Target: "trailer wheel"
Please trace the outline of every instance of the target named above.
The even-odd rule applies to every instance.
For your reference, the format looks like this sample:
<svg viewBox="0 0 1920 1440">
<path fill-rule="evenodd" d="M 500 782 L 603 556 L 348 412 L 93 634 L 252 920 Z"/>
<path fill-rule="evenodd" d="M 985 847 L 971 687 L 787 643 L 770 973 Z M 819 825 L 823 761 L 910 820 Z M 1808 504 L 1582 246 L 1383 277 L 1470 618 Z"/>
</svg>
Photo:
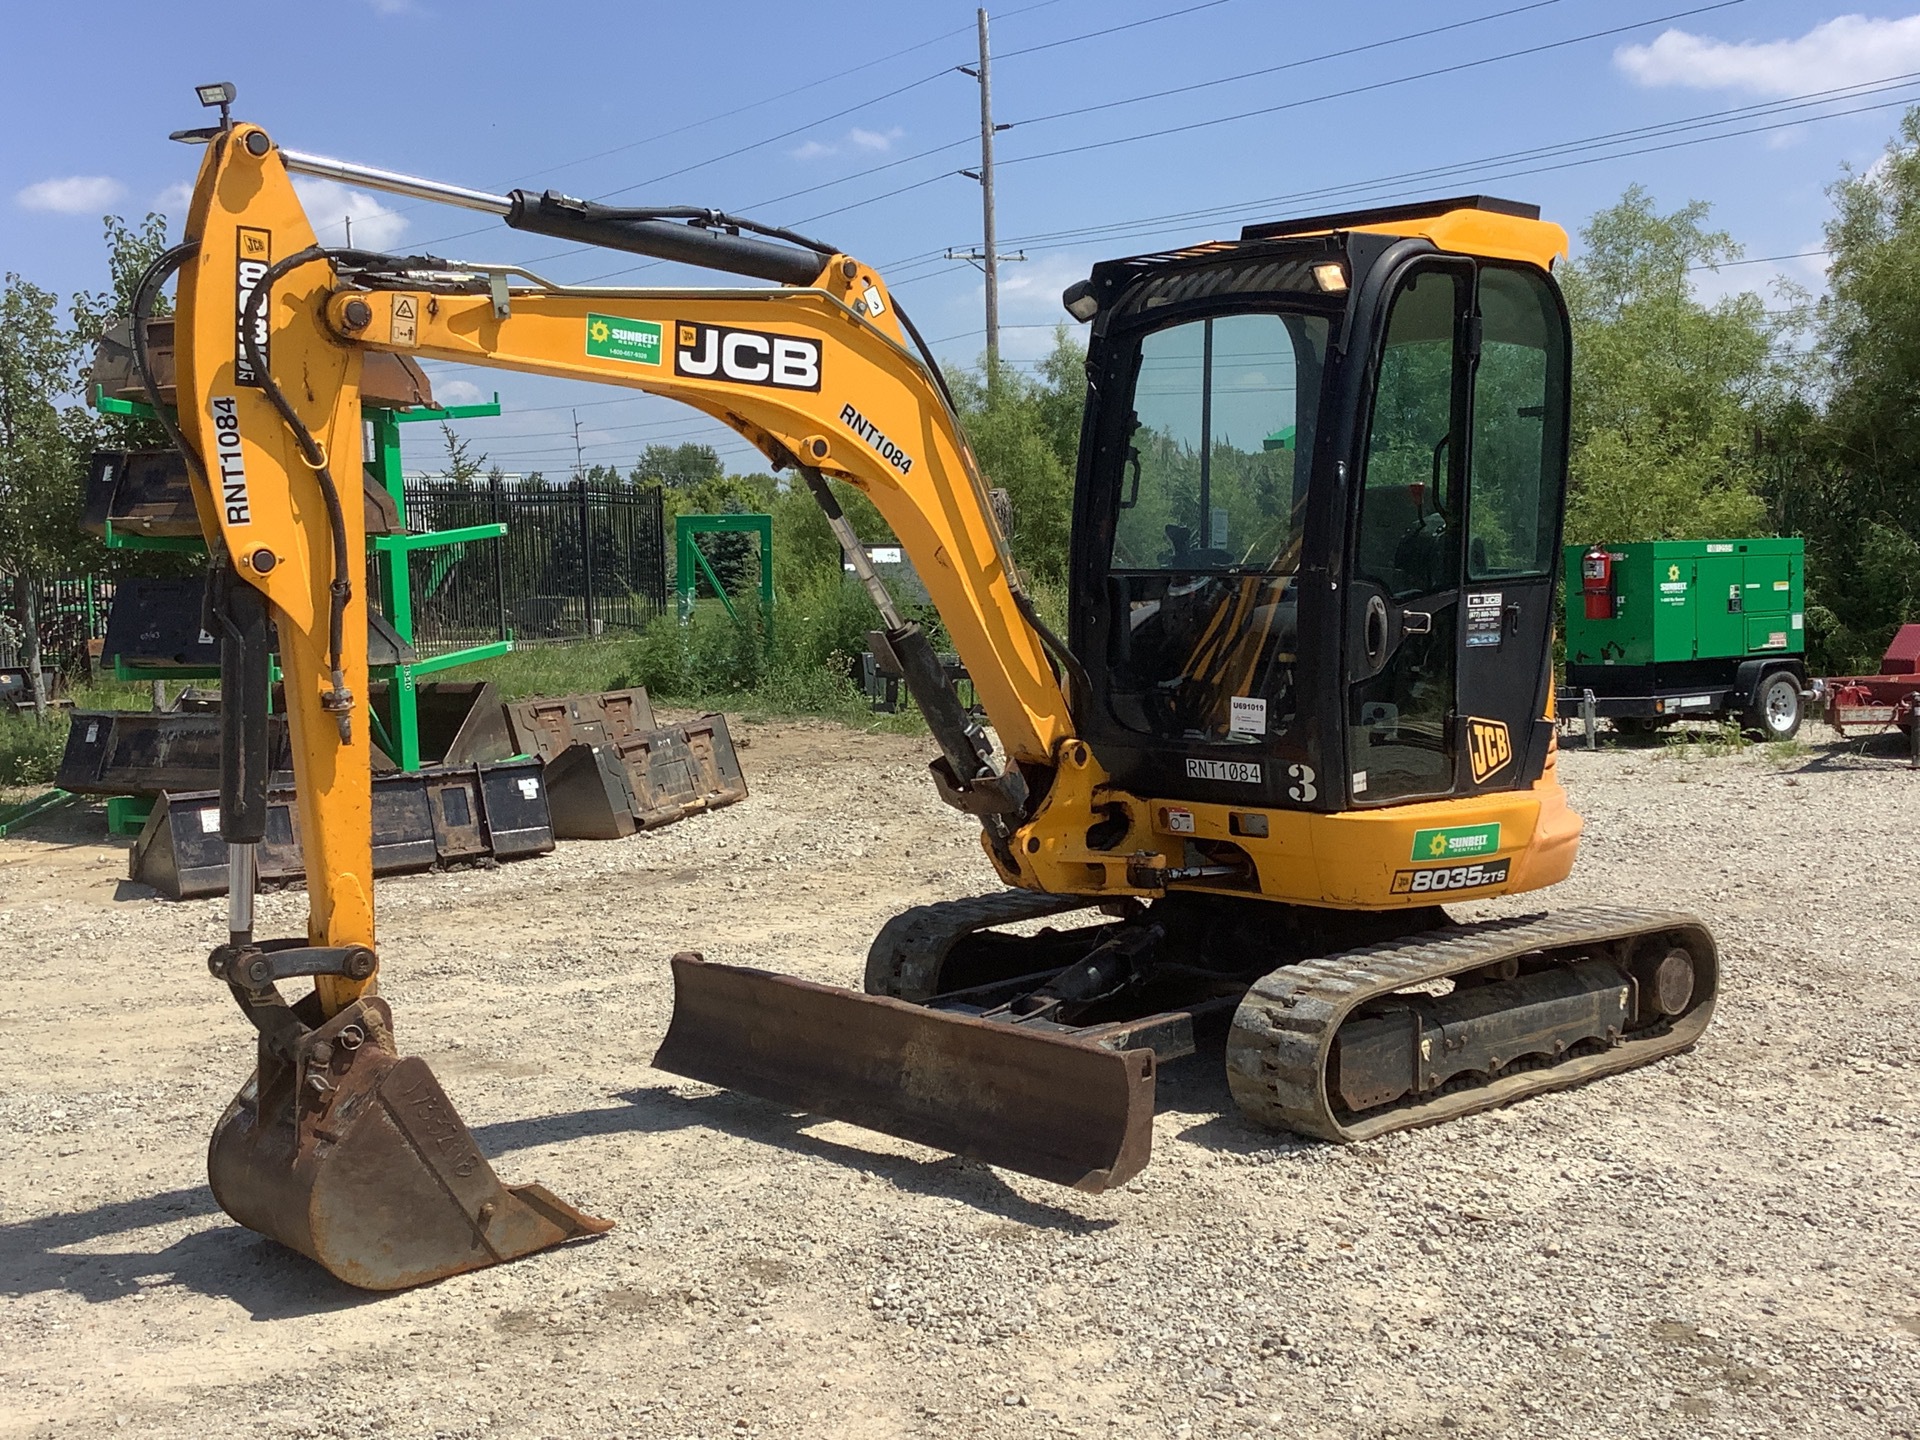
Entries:
<svg viewBox="0 0 1920 1440">
<path fill-rule="evenodd" d="M 1799 685 L 1791 673 L 1777 672 L 1763 681 L 1756 696 L 1754 709 L 1742 717 L 1743 727 L 1767 740 L 1787 740 L 1797 734 L 1803 715 Z"/>
</svg>

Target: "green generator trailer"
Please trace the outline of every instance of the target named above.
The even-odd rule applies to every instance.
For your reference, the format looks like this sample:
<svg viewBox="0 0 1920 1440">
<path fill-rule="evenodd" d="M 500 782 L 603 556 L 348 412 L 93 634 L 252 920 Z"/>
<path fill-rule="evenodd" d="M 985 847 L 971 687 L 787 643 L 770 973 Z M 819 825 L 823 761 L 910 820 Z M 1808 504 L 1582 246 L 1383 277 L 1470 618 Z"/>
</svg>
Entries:
<svg viewBox="0 0 1920 1440">
<path fill-rule="evenodd" d="M 1558 698 L 1562 716 L 1607 718 L 1620 730 L 1644 732 L 1682 719 L 1738 718 L 1744 728 L 1771 739 L 1789 738 L 1797 731 L 1810 690 L 1804 660 L 1804 546 L 1798 538 L 1642 542 L 1615 546 L 1565 547 L 1565 681 Z"/>
</svg>

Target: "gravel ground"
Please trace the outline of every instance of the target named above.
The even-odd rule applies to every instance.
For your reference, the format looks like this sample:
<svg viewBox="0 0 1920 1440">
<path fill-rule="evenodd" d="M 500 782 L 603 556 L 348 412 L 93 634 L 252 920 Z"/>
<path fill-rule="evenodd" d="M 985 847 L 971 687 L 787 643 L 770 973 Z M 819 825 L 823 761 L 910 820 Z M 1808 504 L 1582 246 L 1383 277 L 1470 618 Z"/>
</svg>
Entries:
<svg viewBox="0 0 1920 1440">
<path fill-rule="evenodd" d="M 608 1236 L 403 1295 L 367 1297 L 224 1219 L 204 1186 L 204 1140 L 252 1060 L 249 1031 L 201 966 L 224 926 L 219 902 L 164 903 L 124 881 L 125 852 L 82 810 L 0 842 L 0 933 L 19 988 L 0 1018 L 0 1437 L 119 1434 L 170 1437 L 1168 1436 L 1172 1437 L 1913 1436 L 1920 1427 L 1919 897 L 1910 862 L 1919 781 L 1894 741 L 1850 748 L 1818 733 L 1801 754 L 1678 757 L 1663 747 L 1565 753 L 1562 772 L 1589 825 L 1581 866 L 1553 903 L 1620 900 L 1697 909 L 1721 937 L 1726 974 L 1718 1018 L 1697 1050 L 1648 1071 L 1344 1150 L 1256 1133 L 1231 1114 L 1217 1048 L 1163 1072 L 1153 1166 L 1118 1193 L 1088 1197 L 654 1073 L 646 1065 L 671 1005 L 665 957 L 679 948 L 857 986 L 867 939 L 899 907 L 991 885 L 971 823 L 939 806 L 923 773 L 924 742 L 813 725 L 737 726 L 754 796 L 734 809 L 623 843 L 579 844 L 510 868 L 382 881 L 385 981 L 405 1048 L 427 1057 L 508 1180 L 536 1179 L 619 1224 Z M 296 933 L 304 895 L 265 897 L 263 931 Z M 1539 896 L 1459 912 L 1540 909 Z"/>
</svg>

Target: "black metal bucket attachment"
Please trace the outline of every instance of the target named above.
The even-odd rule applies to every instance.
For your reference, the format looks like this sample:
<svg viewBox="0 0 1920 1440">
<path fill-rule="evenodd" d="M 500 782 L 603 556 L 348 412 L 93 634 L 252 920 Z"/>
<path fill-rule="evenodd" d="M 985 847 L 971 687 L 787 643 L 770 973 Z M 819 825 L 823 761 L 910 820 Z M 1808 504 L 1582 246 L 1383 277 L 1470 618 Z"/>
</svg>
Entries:
<svg viewBox="0 0 1920 1440">
<path fill-rule="evenodd" d="M 708 964 L 696 954 L 674 955 L 675 1005 L 670 1029 L 652 1063 L 657 1068 L 1093 1193 L 1122 1184 L 1146 1166 L 1151 1151 L 1156 1059 L 1150 1049 L 1124 1051 L 752 969 Z"/>
<path fill-rule="evenodd" d="M 378 877 L 472 862 L 486 857 L 505 862 L 553 850 L 553 826 L 547 810 L 545 781 L 539 761 L 524 759 L 477 765 L 441 766 L 374 776 L 372 789 L 373 869 Z M 162 794 L 129 853 L 129 878 L 177 900 L 224 893 L 227 888 L 229 847 L 220 832 L 218 791 Z M 276 787 L 268 795 L 265 836 L 256 856 L 262 882 L 295 882 L 304 876 L 304 852 L 294 789 Z"/>
<path fill-rule="evenodd" d="M 723 715 L 710 714 L 685 724 L 631 733 L 604 743 L 575 742 L 548 759 L 546 772 L 555 837 L 563 839 L 616 839 L 735 803 L 747 797 L 747 785 Z"/>
<path fill-rule="evenodd" d="M 369 1290 L 397 1290 L 510 1260 L 583 1235 L 604 1233 L 613 1222 L 582 1213 L 538 1184 L 503 1186 L 423 1060 L 396 1054 L 386 1002 L 367 996 L 299 1038 L 291 1062 L 263 1043 L 260 1066 L 222 1117 L 209 1146 L 210 1186 L 225 1212 L 238 1222 L 309 1257 L 345 1283 Z"/>
</svg>

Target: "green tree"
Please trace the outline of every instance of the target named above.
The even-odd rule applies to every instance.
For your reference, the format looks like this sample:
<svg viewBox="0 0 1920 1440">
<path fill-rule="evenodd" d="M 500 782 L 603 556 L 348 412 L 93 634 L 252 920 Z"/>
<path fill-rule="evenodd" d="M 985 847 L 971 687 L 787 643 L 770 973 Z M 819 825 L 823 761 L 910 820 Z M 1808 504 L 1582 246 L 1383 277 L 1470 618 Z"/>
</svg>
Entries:
<svg viewBox="0 0 1920 1440">
<path fill-rule="evenodd" d="M 449 483 L 459 488 L 472 488 L 480 477 L 489 473 L 489 459 L 485 452 L 476 453 L 472 441 L 457 434 L 450 426 L 443 422 L 440 427 L 445 451 L 444 473 Z"/>
<path fill-rule="evenodd" d="M 630 482 L 638 486 L 658 485 L 669 491 L 690 489 L 704 482 L 719 480 L 725 476 L 725 468 L 718 454 L 711 446 L 690 442 L 677 445 L 656 444 L 647 446 L 631 471 Z"/>
<path fill-rule="evenodd" d="M 42 681 L 41 633 L 38 600 L 41 582 L 59 573 L 78 547 L 81 488 L 79 478 L 92 428 L 85 412 L 72 403 L 79 346 L 76 332 L 60 321 L 57 296 L 9 272 L 0 283 L 0 573 L 9 577 L 22 657 L 31 679 L 36 718 L 45 718 L 47 699 Z"/>
<path fill-rule="evenodd" d="M 1567 540 L 1578 544 L 1754 534 L 1765 526 L 1765 507 L 1758 491 L 1761 472 L 1753 441 L 1756 422 L 1778 397 L 1780 376 L 1771 354 L 1777 330 L 1761 298 L 1749 292 L 1704 305 L 1692 293 L 1689 270 L 1737 259 L 1741 251 L 1725 232 L 1704 230 L 1708 207 L 1698 201 L 1663 216 L 1637 185 L 1615 205 L 1596 214 L 1582 232 L 1583 254 L 1561 274 L 1573 326 L 1574 376 Z"/>
<path fill-rule="evenodd" d="M 1908 111 L 1880 161 L 1862 173 L 1847 168 L 1829 191 L 1836 213 L 1828 226 L 1829 294 L 1815 308 L 1818 360 L 1826 385 L 1787 410 L 1777 429 L 1769 491 L 1778 518 L 1808 539 L 1809 645 L 1818 667 L 1832 673 L 1874 669 L 1896 627 L 1920 619 L 1920 488 L 1914 484 L 1920 452 L 1920 296 L 1920 109 Z"/>
<path fill-rule="evenodd" d="M 150 213 L 137 225 L 129 225 L 121 216 L 103 216 L 109 283 L 104 291 L 78 291 L 71 297 L 70 314 L 78 363 L 84 368 L 90 361 L 94 341 L 113 324 L 130 320 L 136 284 L 149 265 L 167 248 L 167 219 L 159 213 Z M 113 449 L 164 448 L 171 443 L 158 421 L 132 416 L 94 415 L 91 422 L 100 446 Z M 157 318 L 172 314 L 172 300 L 164 292 L 156 296 L 150 313 Z"/>
<path fill-rule="evenodd" d="M 1017 562 L 1036 579 L 1046 583 L 1063 584 L 1067 571 L 1075 467 L 1085 389 L 1085 351 L 1061 326 L 1056 332 L 1054 348 L 1030 376 L 1004 363 L 992 377 L 983 369 L 948 376 L 962 424 L 988 484 L 1008 492 L 1012 518 L 1010 542 Z"/>
</svg>

